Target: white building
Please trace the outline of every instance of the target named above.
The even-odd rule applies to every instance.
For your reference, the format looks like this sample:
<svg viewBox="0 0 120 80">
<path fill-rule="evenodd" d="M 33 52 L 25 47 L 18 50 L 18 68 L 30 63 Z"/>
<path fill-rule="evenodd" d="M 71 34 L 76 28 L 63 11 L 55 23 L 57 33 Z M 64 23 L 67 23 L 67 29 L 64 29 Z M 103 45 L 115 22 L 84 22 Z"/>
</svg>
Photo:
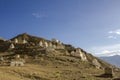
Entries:
<svg viewBox="0 0 120 80">
<path fill-rule="evenodd" d="M 75 56 L 75 51 L 72 51 L 71 54 L 73 56 Z"/>
<path fill-rule="evenodd" d="M 16 55 L 15 56 L 16 59 L 20 59 L 20 55 L 18 54 Z"/>
<path fill-rule="evenodd" d="M 24 66 L 24 62 L 22 61 L 11 61 L 10 64 L 10 66 Z"/>
<path fill-rule="evenodd" d="M 24 38 L 23 40 L 23 44 L 27 43 L 27 42 Z"/>
<path fill-rule="evenodd" d="M 10 49 L 14 49 L 15 47 L 13 43 L 10 45 Z"/>
<path fill-rule="evenodd" d="M 59 43 L 60 41 L 54 38 L 51 40 L 51 41 Z"/>
<path fill-rule="evenodd" d="M 43 42 L 41 40 L 39 43 L 39 46 L 43 47 Z"/>
<path fill-rule="evenodd" d="M 48 47 L 48 43 L 46 42 L 44 42 L 45 47 Z"/>
<path fill-rule="evenodd" d="M 80 57 L 82 61 L 87 61 L 87 58 L 84 52 L 82 52 L 80 48 L 77 48 L 73 56 Z"/>
<path fill-rule="evenodd" d="M 16 43 L 18 43 L 18 39 L 17 38 L 13 41 Z"/>
</svg>

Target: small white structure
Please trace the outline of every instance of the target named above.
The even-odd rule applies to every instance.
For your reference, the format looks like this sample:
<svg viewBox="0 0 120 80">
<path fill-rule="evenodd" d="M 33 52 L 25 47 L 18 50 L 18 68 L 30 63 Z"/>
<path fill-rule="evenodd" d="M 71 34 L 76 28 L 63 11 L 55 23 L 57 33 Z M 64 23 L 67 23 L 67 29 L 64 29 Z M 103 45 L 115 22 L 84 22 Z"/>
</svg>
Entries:
<svg viewBox="0 0 120 80">
<path fill-rule="evenodd" d="M 27 42 L 24 38 L 23 40 L 23 44 L 27 43 Z"/>
<path fill-rule="evenodd" d="M 13 42 L 18 43 L 18 39 L 17 38 L 13 40 L 15 41 Z"/>
<path fill-rule="evenodd" d="M 19 54 L 18 54 L 16 55 L 15 55 L 13 60 L 11 60 L 10 65 L 11 66 L 24 66 L 25 61 L 22 59 L 21 59 Z"/>
<path fill-rule="evenodd" d="M 46 42 L 44 42 L 45 47 L 48 47 L 48 43 Z"/>
<path fill-rule="evenodd" d="M 10 66 L 24 66 L 24 62 L 22 61 L 11 61 L 10 64 Z"/>
<path fill-rule="evenodd" d="M 59 43 L 60 41 L 54 38 L 51 40 L 51 41 Z"/>
<path fill-rule="evenodd" d="M 86 61 L 87 61 L 87 59 L 85 55 L 85 54 L 80 53 L 82 54 L 80 54 L 81 60 Z"/>
<path fill-rule="evenodd" d="M 80 48 L 77 48 L 76 51 L 75 56 L 76 56 L 80 57 L 82 61 L 87 61 L 87 57 L 86 57 L 85 53 L 82 52 Z"/>
<path fill-rule="evenodd" d="M 75 51 L 72 51 L 71 54 L 73 57 L 75 55 Z"/>
<path fill-rule="evenodd" d="M 41 40 L 39 43 L 39 46 L 43 47 L 43 42 Z"/>
<path fill-rule="evenodd" d="M 17 59 L 20 59 L 20 55 L 18 54 L 19 55 L 15 55 L 16 60 Z"/>
<path fill-rule="evenodd" d="M 13 43 L 10 45 L 10 49 L 14 49 L 15 47 Z"/>
<path fill-rule="evenodd" d="M 101 65 L 98 61 L 97 59 L 93 59 L 92 62 L 94 66 L 98 69 L 100 69 Z"/>
</svg>

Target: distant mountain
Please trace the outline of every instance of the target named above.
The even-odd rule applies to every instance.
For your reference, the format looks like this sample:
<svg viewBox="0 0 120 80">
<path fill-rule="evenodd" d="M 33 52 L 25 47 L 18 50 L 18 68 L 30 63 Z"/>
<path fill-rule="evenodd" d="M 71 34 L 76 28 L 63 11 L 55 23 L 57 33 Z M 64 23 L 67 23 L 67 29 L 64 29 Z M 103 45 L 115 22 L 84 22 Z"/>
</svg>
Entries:
<svg viewBox="0 0 120 80">
<path fill-rule="evenodd" d="M 120 67 L 120 55 L 113 55 L 115 56 L 104 57 L 100 57 L 100 59 L 105 60 L 105 61 L 118 67 Z"/>
</svg>

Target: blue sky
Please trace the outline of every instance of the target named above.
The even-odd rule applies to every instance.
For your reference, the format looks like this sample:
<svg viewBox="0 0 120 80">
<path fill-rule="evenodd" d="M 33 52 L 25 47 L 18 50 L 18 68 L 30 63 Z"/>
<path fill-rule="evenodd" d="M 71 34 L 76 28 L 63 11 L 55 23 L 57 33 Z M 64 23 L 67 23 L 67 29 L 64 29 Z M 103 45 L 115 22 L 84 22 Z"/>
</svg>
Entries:
<svg viewBox="0 0 120 80">
<path fill-rule="evenodd" d="M 48 39 L 55 38 L 60 40 L 60 41 L 74 45 L 76 47 L 80 47 L 93 54 L 99 56 L 105 56 L 117 54 L 120 54 L 120 0 L 0 0 L 0 37 L 2 37 L 6 39 L 9 39 L 19 34 L 26 32 L 32 35 L 34 35 Z"/>
</svg>

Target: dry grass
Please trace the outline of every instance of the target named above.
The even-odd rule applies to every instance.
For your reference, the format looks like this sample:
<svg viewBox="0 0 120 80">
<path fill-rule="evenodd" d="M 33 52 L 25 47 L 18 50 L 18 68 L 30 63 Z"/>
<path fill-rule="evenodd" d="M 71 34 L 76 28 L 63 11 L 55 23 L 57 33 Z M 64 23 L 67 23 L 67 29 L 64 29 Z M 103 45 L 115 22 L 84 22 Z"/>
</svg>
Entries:
<svg viewBox="0 0 120 80">
<path fill-rule="evenodd" d="M 94 77 L 97 75 L 99 75 L 104 72 L 101 70 L 99 70 L 91 68 L 87 68 L 83 70 L 82 68 L 76 68 L 72 66 L 65 66 L 63 67 L 62 65 L 58 65 L 60 66 L 56 65 L 56 66 L 50 65 L 45 66 L 41 65 L 39 65 L 27 64 L 26 66 L 22 67 L 10 67 L 6 66 L 4 67 L 0 67 L 0 80 L 110 80 L 112 79 L 108 78 Z M 57 66 L 58 66 L 59 67 L 55 67 Z"/>
</svg>

